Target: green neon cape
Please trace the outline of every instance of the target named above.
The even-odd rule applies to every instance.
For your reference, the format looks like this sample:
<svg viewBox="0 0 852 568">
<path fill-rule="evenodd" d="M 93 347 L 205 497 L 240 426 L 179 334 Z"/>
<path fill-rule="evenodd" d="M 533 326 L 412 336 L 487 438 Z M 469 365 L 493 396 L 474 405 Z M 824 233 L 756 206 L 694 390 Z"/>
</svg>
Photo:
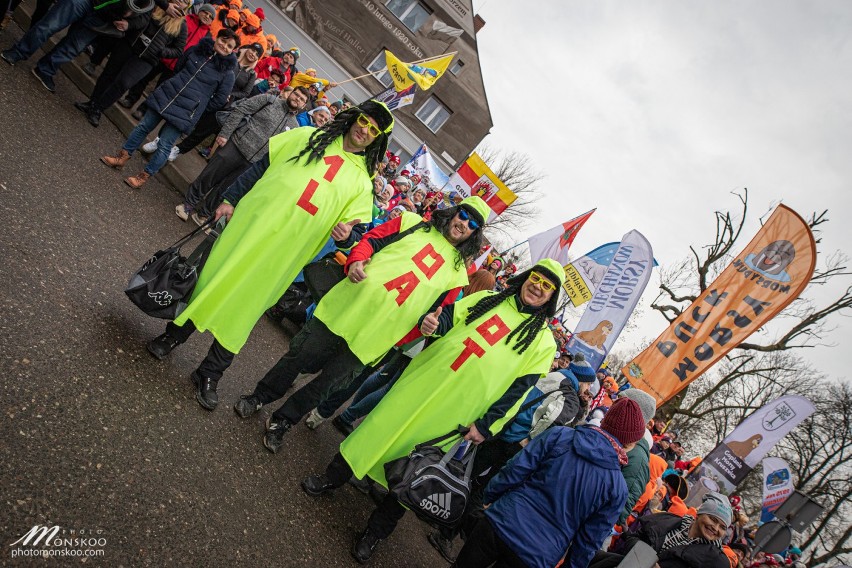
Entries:
<svg viewBox="0 0 852 568">
<path fill-rule="evenodd" d="M 368 278 L 356 284 L 347 279 L 336 285 L 318 304 L 315 314 L 332 332 L 345 339 L 351 351 L 365 364 L 370 364 L 381 357 L 412 330 L 421 316 L 428 311 L 439 296 L 454 288 L 467 285 L 468 279 L 465 265 L 456 266 L 457 251 L 436 228 L 429 231 L 417 230 L 380 250 L 364 268 Z M 401 232 L 423 221 L 421 216 L 406 211 L 402 216 Z"/>
<path fill-rule="evenodd" d="M 337 223 L 370 218 L 372 203 L 372 184 L 363 156 L 343 151 L 342 136 L 333 141 L 326 150 L 323 160 L 306 165 L 304 156 L 297 162 L 289 161 L 303 150 L 315 128 L 303 127 L 284 132 L 270 139 L 270 165 L 262 177 L 240 201 L 227 227 L 217 241 L 201 273 L 189 305 L 174 322 L 180 326 L 190 319 L 200 331 L 209 330 L 224 348 L 234 353 L 239 352 L 257 321 L 267 309 L 276 303 L 305 265 L 319 253 Z"/>
<path fill-rule="evenodd" d="M 378 405 L 341 445 L 340 451 L 359 479 L 367 475 L 385 486 L 384 463 L 407 455 L 417 444 L 447 433 L 460 425 L 466 426 L 485 415 L 491 405 L 503 395 L 516 378 L 530 374 L 544 375 L 549 371 L 556 348 L 552 333 L 545 327 L 522 355 L 512 349 L 515 338 L 507 345 L 504 335 L 491 346 L 486 338 L 500 336 L 500 327 L 493 319 L 496 315 L 505 325 L 504 329 L 513 330 L 531 315 L 519 312 L 515 297 L 509 298 L 469 325 L 463 325 L 470 307 L 492 291 L 483 291 L 462 299 L 455 306 L 453 326 L 447 334 L 418 355 Z M 485 353 L 480 357 L 472 355 L 459 365 L 458 360 L 465 349 L 465 339 L 475 341 Z M 491 426 L 492 433 L 497 433 L 505 422 L 516 413 L 523 400 L 523 395 L 507 414 Z M 484 328 L 484 333 L 477 332 L 477 328 Z"/>
</svg>

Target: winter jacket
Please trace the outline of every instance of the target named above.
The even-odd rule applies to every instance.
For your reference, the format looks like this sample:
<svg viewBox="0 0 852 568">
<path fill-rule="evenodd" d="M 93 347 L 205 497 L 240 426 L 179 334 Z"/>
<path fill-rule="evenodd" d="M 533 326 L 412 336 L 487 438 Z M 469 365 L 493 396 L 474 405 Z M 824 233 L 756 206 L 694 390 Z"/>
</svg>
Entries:
<svg viewBox="0 0 852 568">
<path fill-rule="evenodd" d="M 147 26 L 132 38 L 126 38 L 130 43 L 132 52 L 142 60 L 152 65 L 156 65 L 161 58 L 177 58 L 182 55 L 187 38 L 187 25 L 185 19 L 182 23 L 177 36 L 168 35 L 161 23 L 152 18 L 148 20 Z"/>
<path fill-rule="evenodd" d="M 501 438 L 509 442 L 519 442 L 525 438 L 531 438 L 541 433 L 555 423 L 559 425 L 570 425 L 580 408 L 579 397 L 572 381 L 565 374 L 558 372 L 552 372 L 538 380 L 527 396 L 521 408 L 508 428 L 501 434 Z M 540 407 L 551 408 L 547 415 L 536 413 Z M 535 432 L 532 431 L 535 424 Z"/>
<path fill-rule="evenodd" d="M 186 26 L 187 32 L 186 41 L 183 49 L 185 51 L 199 43 L 201 39 L 208 36 L 210 31 L 210 26 L 202 23 L 197 14 L 190 14 L 186 16 Z M 174 71 L 178 57 L 172 58 L 162 58 L 160 62 L 170 70 Z"/>
<path fill-rule="evenodd" d="M 650 479 L 650 471 L 649 466 L 650 456 L 648 442 L 644 439 L 640 439 L 632 450 L 627 452 L 628 460 L 628 464 L 622 468 L 622 474 L 627 484 L 629 494 L 627 501 L 623 510 L 619 516 L 618 524 L 623 524 L 631 513 L 635 504 L 642 495 Z"/>
<path fill-rule="evenodd" d="M 236 147 L 247 161 L 253 162 L 268 152 L 268 141 L 272 136 L 299 126 L 296 117 L 296 112 L 288 111 L 287 102 L 275 94 L 262 94 L 247 99 L 235 105 L 221 129 L 219 135 L 233 142 Z"/>
<path fill-rule="evenodd" d="M 235 70 L 235 80 L 233 89 L 230 95 L 229 102 L 232 104 L 242 100 L 248 98 L 256 80 L 256 75 L 254 69 L 250 69 L 244 68 L 238 65 Z"/>
<path fill-rule="evenodd" d="M 659 513 L 643 517 L 639 520 L 640 528 L 636 533 L 628 533 L 622 536 L 623 544 L 619 545 L 619 553 L 623 553 L 629 550 L 637 541 L 641 540 L 657 551 L 660 568 L 730 568 L 730 563 L 720 547 L 710 543 L 695 543 L 690 545 L 673 547 L 662 551 L 665 536 L 679 527 L 682 521 L 682 517 L 669 513 Z"/>
<path fill-rule="evenodd" d="M 571 546 L 564 563 L 565 568 L 586 568 L 594 554 L 609 534 L 627 498 L 627 488 L 621 472 L 617 453 L 605 435 L 590 427 L 583 426 L 578 428 L 554 427 L 534 439 L 501 470 L 485 488 L 484 503 L 492 503 L 485 513 L 499 538 L 530 567 L 553 568 Z"/>
<path fill-rule="evenodd" d="M 236 57 L 232 54 L 224 58 L 215 52 L 213 40 L 205 37 L 195 46 L 191 48 L 182 55 L 176 66 L 176 74 L 158 87 L 146 101 L 148 108 L 157 112 L 168 122 L 185 133 L 191 131 L 205 110 L 218 110 L 224 107 L 234 82 L 233 70 L 236 65 Z"/>
</svg>

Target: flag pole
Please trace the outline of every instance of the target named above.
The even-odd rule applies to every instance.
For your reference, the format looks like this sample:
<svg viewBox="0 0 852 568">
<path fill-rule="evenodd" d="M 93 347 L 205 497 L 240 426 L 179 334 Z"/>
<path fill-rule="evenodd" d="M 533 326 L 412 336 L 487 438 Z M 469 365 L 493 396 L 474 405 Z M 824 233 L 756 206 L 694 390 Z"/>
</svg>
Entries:
<svg viewBox="0 0 852 568">
<path fill-rule="evenodd" d="M 528 243 L 528 239 L 516 244 L 502 252 L 502 254 L 505 254 L 523 244 Z"/>
</svg>

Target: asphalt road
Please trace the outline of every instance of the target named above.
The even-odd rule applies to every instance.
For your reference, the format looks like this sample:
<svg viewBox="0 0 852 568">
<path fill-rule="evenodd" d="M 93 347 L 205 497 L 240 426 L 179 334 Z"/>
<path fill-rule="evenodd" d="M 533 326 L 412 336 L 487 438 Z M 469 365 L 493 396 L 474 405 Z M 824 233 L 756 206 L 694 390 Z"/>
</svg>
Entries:
<svg viewBox="0 0 852 568">
<path fill-rule="evenodd" d="M 219 386 L 220 407 L 211 414 L 197 405 L 188 376 L 205 354 L 212 337 L 198 334 L 165 361 L 156 361 L 145 351 L 145 342 L 162 331 L 164 323 L 141 314 L 122 293 L 129 276 L 153 252 L 177 239 L 191 229 L 172 212 L 181 197 L 155 178 L 139 191 L 123 185 L 122 174 L 100 164 L 98 157 L 116 151 L 125 139 L 107 119 L 95 130 L 71 104 L 85 98 L 64 75 L 57 76 L 57 94 L 49 94 L 30 73 L 35 58 L 12 67 L 0 61 L 0 344 L 0 536 L 0 565 L 27 566 L 93 565 L 116 566 L 353 566 L 348 550 L 372 509 L 371 500 L 347 485 L 331 497 L 309 498 L 297 483 L 308 473 L 323 470 L 342 438 L 328 423 L 311 432 L 302 423 L 288 434 L 286 447 L 273 456 L 261 444 L 263 423 L 271 410 L 242 422 L 231 407 L 288 348 L 284 331 L 263 318 Z M 442 566 L 447 565 L 425 540 L 430 529 L 408 514 L 394 535 L 380 546 L 373 560 L 375 566 Z M 103 557 L 12 558 L 14 543 L 35 525 L 60 526 L 59 538 L 102 539 Z M 0 35 L 0 48 L 6 49 L 22 32 L 14 26 Z M 134 156 L 124 175 L 141 170 L 141 158 Z"/>
</svg>

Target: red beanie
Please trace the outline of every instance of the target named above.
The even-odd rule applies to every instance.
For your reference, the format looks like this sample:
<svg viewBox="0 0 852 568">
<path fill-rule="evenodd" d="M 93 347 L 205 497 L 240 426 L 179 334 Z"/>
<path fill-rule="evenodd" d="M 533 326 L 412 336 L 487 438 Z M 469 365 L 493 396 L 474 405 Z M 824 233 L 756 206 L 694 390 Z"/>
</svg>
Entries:
<svg viewBox="0 0 852 568">
<path fill-rule="evenodd" d="M 606 414 L 601 423 L 601 428 L 612 435 L 624 445 L 639 441 L 643 437 L 645 430 L 645 424 L 642 414 L 641 409 L 637 403 L 632 400 L 625 398 L 619 398 L 612 406 Z"/>
<path fill-rule="evenodd" d="M 265 20 L 265 14 L 262 8 L 258 7 L 254 12 L 255 14 L 261 21 Z"/>
</svg>

